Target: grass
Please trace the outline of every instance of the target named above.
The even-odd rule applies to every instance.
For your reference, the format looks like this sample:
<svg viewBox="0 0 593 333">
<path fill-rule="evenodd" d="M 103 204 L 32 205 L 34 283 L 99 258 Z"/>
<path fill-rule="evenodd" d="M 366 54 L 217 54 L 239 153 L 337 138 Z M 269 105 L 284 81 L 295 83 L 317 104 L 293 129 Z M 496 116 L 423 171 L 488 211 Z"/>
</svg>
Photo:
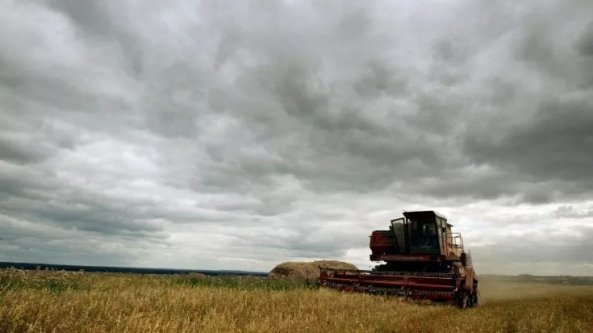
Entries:
<svg viewBox="0 0 593 333">
<path fill-rule="evenodd" d="M 316 289 L 299 282 L 246 277 L 236 278 L 231 277 L 217 278 L 198 276 L 151 276 L 147 275 L 37 271 L 0 270 L 0 332 L 335 332 L 593 332 L 593 286 L 578 286 L 538 283 L 512 282 L 489 279 L 483 281 L 481 288 L 482 304 L 476 309 L 460 310 L 452 306 L 414 303 L 395 298 L 337 292 L 323 289 Z"/>
<path fill-rule="evenodd" d="M 243 277 L 223 276 L 219 277 L 199 276 L 193 276 L 191 275 L 176 277 L 171 281 L 183 286 L 194 287 L 202 287 L 225 288 L 245 290 L 285 291 L 296 289 L 316 289 L 315 281 L 312 280 L 303 282 L 285 279 L 269 279 L 245 276 Z"/>
</svg>

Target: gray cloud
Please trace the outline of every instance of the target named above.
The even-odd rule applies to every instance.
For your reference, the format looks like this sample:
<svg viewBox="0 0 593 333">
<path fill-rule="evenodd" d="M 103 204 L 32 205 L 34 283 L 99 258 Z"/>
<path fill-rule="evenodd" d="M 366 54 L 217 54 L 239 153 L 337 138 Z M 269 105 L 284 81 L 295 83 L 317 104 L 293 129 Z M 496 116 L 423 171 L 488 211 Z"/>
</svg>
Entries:
<svg viewBox="0 0 593 333">
<path fill-rule="evenodd" d="M 593 217 L 593 207 L 589 206 L 590 207 L 583 207 L 580 209 L 575 207 L 571 205 L 564 205 L 566 206 L 561 206 L 556 209 L 555 215 L 561 218 L 575 218 L 580 219 Z"/>
<path fill-rule="evenodd" d="M 531 122 L 519 125 L 508 130 L 503 136 L 496 140 L 476 134 L 468 138 L 465 149 L 476 162 L 488 164 L 506 172 L 503 176 L 511 175 L 509 181 L 523 181 L 531 184 L 522 191 L 527 200 L 529 196 L 529 187 L 539 187 L 541 192 L 551 195 L 558 191 L 565 196 L 584 194 L 590 194 L 593 189 L 589 167 L 593 161 L 588 153 L 593 147 L 593 137 L 590 132 L 590 127 L 593 122 L 593 106 L 584 100 L 570 101 L 544 102 Z M 508 190 L 516 190 L 516 186 L 511 186 Z"/>
<path fill-rule="evenodd" d="M 42 160 L 51 155 L 51 151 L 47 151 L 47 147 L 43 147 L 39 144 L 26 140 L 13 140 L 9 138 L 0 138 L 0 157 L 4 160 L 12 161 L 13 162 L 23 164 L 33 163 Z"/>
<path fill-rule="evenodd" d="M 455 213 L 451 217 L 465 233 L 485 271 L 497 269 L 499 263 L 487 253 L 498 246 L 525 253 L 508 270 L 520 273 L 522 261 L 540 262 L 530 270 L 551 273 L 550 262 L 588 263 L 579 253 L 590 240 L 591 175 L 592 75 L 592 6 L 586 1 L 513 3 L 469 2 L 445 3 L 385 2 L 368 3 L 247 1 L 229 5 L 214 1 L 175 1 L 166 4 L 121 2 L 116 4 L 82 3 L 78 1 L 56 0 L 23 2 L 7 1 L 0 3 L 0 200 L 1 259 L 16 260 L 181 267 L 268 269 L 280 260 L 332 257 L 352 260 L 366 267 L 368 233 L 404 210 L 435 208 Z M 511 210 L 515 221 L 521 220 L 522 235 L 509 244 L 492 225 L 509 225 L 492 212 Z M 551 231 L 563 222 L 573 234 L 538 234 L 539 208 L 558 218 L 545 220 Z M 553 238 L 561 244 L 545 256 L 534 250 Z M 564 242 L 579 234 L 577 248 Z M 585 230 L 573 223 L 575 219 L 584 221 Z M 485 217 L 475 216 L 475 204 Z M 493 244 L 482 244 L 490 236 Z"/>
<path fill-rule="evenodd" d="M 590 22 L 585 30 L 583 34 L 579 39 L 576 45 L 578 50 L 582 56 L 586 57 L 590 57 L 593 56 L 593 22 Z"/>
<path fill-rule="evenodd" d="M 499 273 L 511 273 L 523 265 L 523 271 L 531 271 L 535 274 L 560 274 L 564 271 L 563 275 L 586 274 L 579 268 L 590 264 L 590 254 L 592 250 L 591 241 L 593 229 L 589 227 L 576 227 L 570 235 L 563 235 L 559 230 L 547 229 L 544 235 L 539 231 L 532 234 L 518 235 L 512 233 L 503 239 L 499 240 L 496 245 L 478 246 L 474 248 L 473 254 L 480 257 L 479 267 L 497 267 Z M 541 263 L 539 268 L 533 263 Z"/>
</svg>

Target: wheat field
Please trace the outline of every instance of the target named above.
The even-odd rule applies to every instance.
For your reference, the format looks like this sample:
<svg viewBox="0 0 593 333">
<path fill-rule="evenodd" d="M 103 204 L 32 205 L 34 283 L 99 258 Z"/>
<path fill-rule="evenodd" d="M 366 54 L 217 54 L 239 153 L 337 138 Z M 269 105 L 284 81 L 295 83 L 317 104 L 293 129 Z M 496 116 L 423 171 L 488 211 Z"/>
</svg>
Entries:
<svg viewBox="0 0 593 333">
<path fill-rule="evenodd" d="M 462 311 L 453 306 L 428 303 L 415 303 L 397 298 L 337 292 L 331 290 L 319 289 L 297 282 L 250 277 L 236 278 L 213 278 L 196 275 L 182 276 L 150 276 L 146 275 L 40 271 L 24 271 L 9 269 L 0 271 L 0 332 L 593 332 L 593 286 L 579 286 L 491 281 L 482 281 L 481 292 L 482 304 L 476 308 Z"/>
</svg>

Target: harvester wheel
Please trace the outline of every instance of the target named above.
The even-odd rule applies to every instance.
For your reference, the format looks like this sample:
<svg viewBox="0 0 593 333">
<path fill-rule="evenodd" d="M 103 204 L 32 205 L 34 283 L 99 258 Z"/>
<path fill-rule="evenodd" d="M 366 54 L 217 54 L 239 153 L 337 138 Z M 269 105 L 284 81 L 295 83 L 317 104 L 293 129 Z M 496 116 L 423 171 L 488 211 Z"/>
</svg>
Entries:
<svg viewBox="0 0 593 333">
<path fill-rule="evenodd" d="M 472 302 L 472 306 L 476 307 L 479 303 L 479 296 L 478 281 L 474 279 L 473 282 L 473 287 Z"/>
<path fill-rule="evenodd" d="M 473 291 L 475 292 L 471 295 L 471 306 L 473 307 L 478 306 L 479 302 L 479 294 L 477 289 Z"/>
<path fill-rule="evenodd" d="M 465 309 L 471 306 L 471 303 L 470 296 L 467 292 L 463 291 L 458 296 L 458 305 L 461 309 Z"/>
</svg>

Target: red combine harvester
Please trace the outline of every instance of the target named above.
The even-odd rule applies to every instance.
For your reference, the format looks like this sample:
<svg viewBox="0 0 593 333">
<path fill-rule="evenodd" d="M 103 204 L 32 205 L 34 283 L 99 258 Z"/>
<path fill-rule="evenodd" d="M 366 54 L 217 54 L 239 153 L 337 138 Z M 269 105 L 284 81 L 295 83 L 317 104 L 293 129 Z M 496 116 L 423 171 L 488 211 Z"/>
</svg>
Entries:
<svg viewBox="0 0 593 333">
<path fill-rule="evenodd" d="M 461 309 L 478 305 L 478 279 L 473 269 L 470 255 L 464 251 L 463 242 L 460 233 L 453 233 L 445 217 L 433 211 L 403 212 L 404 217 L 392 220 L 389 230 L 374 230 L 370 237 L 371 261 L 383 263 L 374 267 L 373 271 L 322 269 L 319 278 L 319 285 L 340 290 L 404 296 L 414 298 L 457 303 Z"/>
</svg>

